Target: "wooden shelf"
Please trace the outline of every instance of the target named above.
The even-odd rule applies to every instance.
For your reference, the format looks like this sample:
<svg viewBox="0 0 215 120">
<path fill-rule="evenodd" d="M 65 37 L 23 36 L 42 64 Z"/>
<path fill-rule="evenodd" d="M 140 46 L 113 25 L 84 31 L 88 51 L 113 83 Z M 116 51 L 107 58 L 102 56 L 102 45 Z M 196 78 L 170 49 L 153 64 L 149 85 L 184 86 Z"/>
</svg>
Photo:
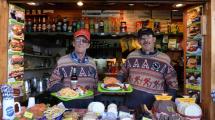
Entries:
<svg viewBox="0 0 215 120">
<path fill-rule="evenodd" d="M 129 35 L 137 36 L 137 33 L 135 32 L 118 32 L 112 33 L 114 32 L 108 33 L 109 32 L 105 33 L 91 33 L 92 36 L 102 36 L 100 37 L 104 36 L 119 37 L 121 37 Z M 71 32 L 27 32 L 24 34 L 29 35 L 62 35 L 71 36 L 74 34 Z M 155 36 L 165 35 L 174 36 L 183 36 L 183 33 L 181 32 L 177 33 L 156 33 Z"/>
<path fill-rule="evenodd" d="M 26 56 L 28 56 L 41 58 L 53 58 L 53 56 L 49 56 L 41 55 L 37 55 L 26 53 L 23 54 Z"/>
<path fill-rule="evenodd" d="M 53 69 L 55 67 L 43 67 L 39 68 L 24 68 L 24 71 L 28 71 L 39 70 L 49 69 Z"/>
<path fill-rule="evenodd" d="M 34 16 L 32 17 L 37 16 L 47 16 L 47 14 L 25 14 L 26 17 L 29 17 Z"/>
<path fill-rule="evenodd" d="M 26 32 L 25 35 L 45 35 L 50 36 L 59 35 L 72 36 L 73 33 L 71 32 Z"/>
</svg>

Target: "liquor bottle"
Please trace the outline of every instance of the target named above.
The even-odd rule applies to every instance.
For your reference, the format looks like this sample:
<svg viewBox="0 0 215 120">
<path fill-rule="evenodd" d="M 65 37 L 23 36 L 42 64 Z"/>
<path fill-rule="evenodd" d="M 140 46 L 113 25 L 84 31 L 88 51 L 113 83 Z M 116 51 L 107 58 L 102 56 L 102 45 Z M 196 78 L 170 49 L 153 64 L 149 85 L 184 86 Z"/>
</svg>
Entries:
<svg viewBox="0 0 215 120">
<path fill-rule="evenodd" d="M 104 32 L 104 21 L 101 19 L 99 23 L 99 32 L 102 33 Z"/>
<path fill-rule="evenodd" d="M 55 19 L 54 17 L 52 21 L 51 30 L 52 32 L 56 32 L 56 28 Z"/>
<path fill-rule="evenodd" d="M 76 27 L 78 31 L 81 27 L 81 22 L 82 21 L 78 20 L 76 26 Z"/>
<path fill-rule="evenodd" d="M 80 28 L 85 28 L 85 21 L 83 17 L 80 21 Z"/>
<path fill-rule="evenodd" d="M 27 26 L 27 32 L 32 32 L 32 20 L 30 19 L 28 19 Z"/>
<path fill-rule="evenodd" d="M 90 33 L 94 33 L 94 23 L 92 17 L 90 20 Z"/>
<path fill-rule="evenodd" d="M 51 25 L 50 18 L 48 17 L 47 30 L 47 32 L 51 32 Z"/>
<path fill-rule="evenodd" d="M 32 26 L 33 30 L 32 28 L 33 32 L 37 32 L 37 27 L 36 18 L 34 16 L 33 23 L 33 28 Z"/>
<path fill-rule="evenodd" d="M 85 29 L 89 30 L 89 20 L 86 16 L 85 21 Z"/>
<path fill-rule="evenodd" d="M 104 18 L 104 31 L 105 33 L 109 32 L 109 29 L 107 17 L 105 20 Z"/>
<path fill-rule="evenodd" d="M 76 89 L 77 87 L 78 78 L 77 74 L 76 69 L 74 66 L 72 70 L 71 81 L 71 87 L 72 89 Z"/>
<path fill-rule="evenodd" d="M 72 32 L 76 32 L 77 30 L 77 21 L 72 21 Z"/>
<path fill-rule="evenodd" d="M 62 22 L 59 16 L 57 20 L 57 24 L 56 28 L 57 32 L 62 32 Z"/>
<path fill-rule="evenodd" d="M 127 29 L 126 22 L 121 22 L 120 28 L 120 32 L 127 32 Z"/>
<path fill-rule="evenodd" d="M 95 33 L 98 33 L 99 31 L 99 24 L 97 20 L 97 18 L 96 18 L 94 23 L 94 27 Z"/>
<path fill-rule="evenodd" d="M 40 32 L 41 32 L 42 28 L 40 16 L 38 22 L 37 27 L 37 31 Z"/>
<path fill-rule="evenodd" d="M 68 22 L 66 16 L 63 20 L 63 24 L 62 29 L 63 32 L 67 32 L 68 24 Z"/>
<path fill-rule="evenodd" d="M 47 29 L 46 24 L 46 19 L 47 18 L 43 17 L 42 22 L 42 31 L 45 32 L 46 32 Z"/>
</svg>

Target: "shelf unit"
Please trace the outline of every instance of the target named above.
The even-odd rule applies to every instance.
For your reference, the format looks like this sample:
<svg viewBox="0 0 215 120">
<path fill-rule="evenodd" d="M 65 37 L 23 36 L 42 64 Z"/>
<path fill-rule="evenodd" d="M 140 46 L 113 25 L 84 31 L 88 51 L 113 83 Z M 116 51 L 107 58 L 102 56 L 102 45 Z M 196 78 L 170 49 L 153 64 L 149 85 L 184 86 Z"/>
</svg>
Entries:
<svg viewBox="0 0 215 120">
<path fill-rule="evenodd" d="M 55 67 L 43 67 L 39 68 L 25 68 L 24 71 L 28 71 L 39 70 L 49 69 L 53 69 Z"/>
<path fill-rule="evenodd" d="M 115 33 L 111 32 L 112 33 L 107 32 L 109 33 L 91 33 L 92 36 L 106 36 L 119 37 L 117 36 L 121 37 L 129 35 L 137 36 L 137 33 L 135 32 L 113 32 Z M 73 36 L 73 33 L 71 32 L 26 32 L 25 35 L 48 35 L 46 36 L 58 35 Z M 165 35 L 172 36 L 183 36 L 183 33 L 181 32 L 177 33 L 156 33 L 155 36 Z"/>
<path fill-rule="evenodd" d="M 40 55 L 31 54 L 27 53 L 24 53 L 25 56 L 35 57 L 42 58 L 53 58 L 53 56 Z"/>
</svg>

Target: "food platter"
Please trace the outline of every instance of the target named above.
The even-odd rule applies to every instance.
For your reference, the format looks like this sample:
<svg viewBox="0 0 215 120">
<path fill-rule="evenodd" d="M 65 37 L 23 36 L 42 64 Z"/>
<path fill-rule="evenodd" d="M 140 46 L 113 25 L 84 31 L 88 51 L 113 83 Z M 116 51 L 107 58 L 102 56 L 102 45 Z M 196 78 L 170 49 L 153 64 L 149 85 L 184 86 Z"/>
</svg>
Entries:
<svg viewBox="0 0 215 120">
<path fill-rule="evenodd" d="M 75 99 L 81 99 L 92 96 L 94 93 L 92 90 L 87 90 L 82 94 L 78 92 L 75 92 L 69 95 L 68 96 L 68 92 L 66 91 L 64 91 L 62 92 L 63 91 L 59 92 L 61 91 L 51 93 L 52 96 L 56 97 L 61 100 L 63 101 L 67 101 Z"/>
<path fill-rule="evenodd" d="M 106 84 L 102 83 L 101 86 L 103 89 L 112 91 L 121 90 L 123 86 L 122 84 Z"/>
<path fill-rule="evenodd" d="M 116 88 L 106 88 L 104 83 L 98 83 L 98 87 L 97 88 L 98 92 L 105 93 L 129 93 L 133 92 L 133 87 L 129 84 L 120 84 L 121 87 L 120 88 L 114 87 Z"/>
</svg>

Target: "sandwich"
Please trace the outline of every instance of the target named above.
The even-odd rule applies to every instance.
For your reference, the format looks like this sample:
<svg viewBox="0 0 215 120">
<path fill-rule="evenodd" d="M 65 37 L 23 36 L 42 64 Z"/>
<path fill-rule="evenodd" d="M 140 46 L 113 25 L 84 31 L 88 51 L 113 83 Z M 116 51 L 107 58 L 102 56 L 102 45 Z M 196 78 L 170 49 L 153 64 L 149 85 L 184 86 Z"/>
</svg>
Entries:
<svg viewBox="0 0 215 120">
<path fill-rule="evenodd" d="M 10 42 L 10 49 L 12 49 L 14 51 L 22 51 L 24 47 L 24 42 L 21 40 L 12 39 Z"/>
</svg>

